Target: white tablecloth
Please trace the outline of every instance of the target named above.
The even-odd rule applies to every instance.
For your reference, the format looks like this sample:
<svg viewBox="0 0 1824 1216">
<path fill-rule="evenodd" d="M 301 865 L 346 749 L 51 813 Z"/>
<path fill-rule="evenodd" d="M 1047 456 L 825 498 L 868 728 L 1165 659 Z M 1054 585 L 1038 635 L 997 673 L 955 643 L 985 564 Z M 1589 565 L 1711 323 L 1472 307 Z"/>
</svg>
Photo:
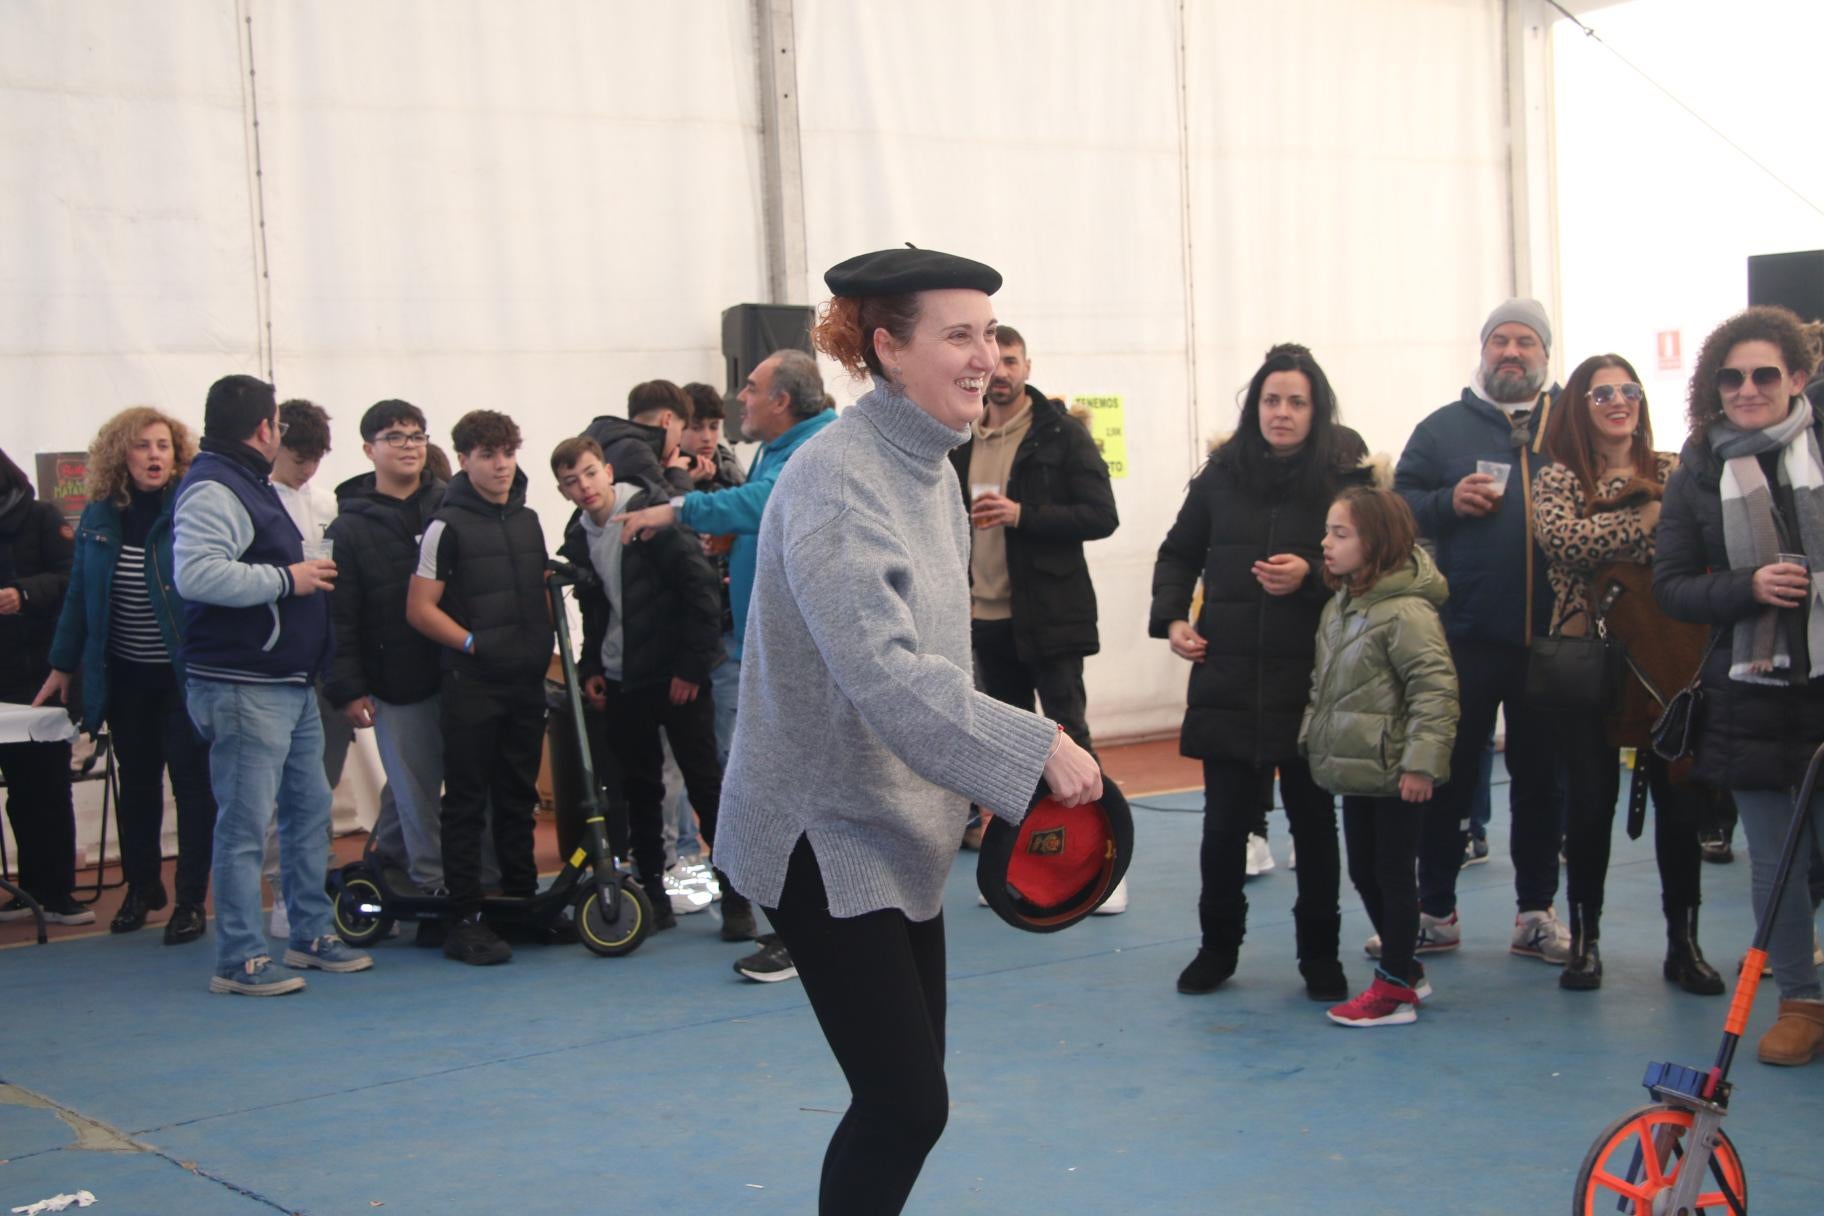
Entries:
<svg viewBox="0 0 1824 1216">
<path fill-rule="evenodd" d="M 78 732 L 76 725 L 61 706 L 51 706 L 36 708 L 26 705 L 0 702 L 0 743 L 53 743 L 74 739 Z"/>
</svg>

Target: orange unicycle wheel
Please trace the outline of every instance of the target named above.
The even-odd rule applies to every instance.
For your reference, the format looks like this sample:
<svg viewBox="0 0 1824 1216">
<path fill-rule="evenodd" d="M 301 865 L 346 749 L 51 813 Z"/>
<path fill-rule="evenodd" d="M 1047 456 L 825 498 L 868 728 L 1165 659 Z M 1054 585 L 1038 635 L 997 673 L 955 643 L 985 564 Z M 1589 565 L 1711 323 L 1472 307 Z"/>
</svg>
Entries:
<svg viewBox="0 0 1824 1216">
<path fill-rule="evenodd" d="M 1634 1111 L 1613 1122 L 1595 1141 L 1577 1177 L 1573 1213 L 1577 1216 L 1660 1216 L 1688 1154 L 1693 1115 L 1688 1109 L 1658 1103 Z M 1747 1179 L 1741 1160 L 1728 1136 L 1719 1129 L 1708 1163 L 1709 1176 L 1690 1211 L 1696 1216 L 1740 1216 L 1747 1211 Z"/>
</svg>

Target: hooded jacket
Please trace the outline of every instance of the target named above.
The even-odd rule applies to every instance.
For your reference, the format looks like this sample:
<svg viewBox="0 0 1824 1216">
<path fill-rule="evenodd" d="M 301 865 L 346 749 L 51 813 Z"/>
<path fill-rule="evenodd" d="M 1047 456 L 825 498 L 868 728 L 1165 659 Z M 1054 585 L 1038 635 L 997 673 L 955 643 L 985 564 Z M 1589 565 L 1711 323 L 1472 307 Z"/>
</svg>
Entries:
<svg viewBox="0 0 1824 1216">
<path fill-rule="evenodd" d="M 691 492 L 693 485 L 686 470 L 664 468 L 662 461 L 666 436 L 663 428 L 644 425 L 619 416 L 601 415 L 592 420 L 584 434 L 603 448 L 604 460 L 612 469 L 615 481 L 636 483 L 653 493 L 660 501 Z"/>
<path fill-rule="evenodd" d="M 1342 462 L 1322 494 L 1303 490 L 1304 455 L 1267 465 L 1265 485 L 1251 487 L 1220 448 L 1192 480 L 1176 520 L 1159 549 L 1153 572 L 1149 636 L 1164 639 L 1173 620 L 1188 620 L 1194 591 L 1201 577 L 1204 599 L 1194 626 L 1208 643 L 1205 659 L 1191 667 L 1179 750 L 1190 757 L 1234 759 L 1260 765 L 1296 757 L 1299 722 L 1308 701 L 1317 622 L 1330 593 L 1323 583 L 1321 544 L 1327 511 L 1337 489 L 1371 480 L 1371 470 L 1357 461 L 1365 447 L 1353 430 L 1337 427 L 1336 449 Z M 1279 554 L 1297 555 L 1312 567 L 1302 587 L 1288 596 L 1269 596 L 1252 574 L 1252 563 Z"/>
<path fill-rule="evenodd" d="M 1394 487 L 1413 510 L 1421 535 L 1434 543 L 1438 569 L 1449 581 L 1451 593 L 1441 619 L 1452 642 L 1470 640 L 1524 647 L 1548 628 L 1552 601 L 1546 560 L 1533 535 L 1530 478 L 1550 460 L 1541 450 L 1547 420 L 1557 392 L 1555 387 L 1544 394 L 1518 432 L 1504 412 L 1466 387 L 1459 400 L 1434 411 L 1416 427 L 1396 466 Z M 1455 486 L 1484 460 L 1511 465 L 1509 484 L 1494 513 L 1480 518 L 1459 517 L 1451 505 Z"/>
<path fill-rule="evenodd" d="M 1799 784 L 1812 752 L 1824 738 L 1824 679 L 1784 686 L 1755 684 L 1729 678 L 1734 624 L 1762 609 L 1752 593 L 1753 569 L 1732 569 L 1725 541 L 1720 485 L 1723 466 L 1702 433 L 1688 440 L 1665 490 L 1653 564 L 1654 597 L 1669 616 L 1723 630 L 1701 669 L 1703 699 L 1698 719 L 1695 780 L 1723 789 L 1791 789 Z M 1776 509 L 1790 513 L 1790 492 L 1775 494 Z M 1824 443 L 1824 414 L 1813 424 L 1820 443 Z"/>
<path fill-rule="evenodd" d="M 123 526 L 121 509 L 109 500 L 91 501 L 84 509 L 76 530 L 76 548 L 66 598 L 49 654 L 50 667 L 66 673 L 82 672 L 82 727 L 92 733 L 101 729 L 110 699 L 109 657 L 114 579 L 121 552 Z M 185 678 L 181 658 L 185 604 L 176 592 L 172 540 L 172 527 L 176 482 L 166 486 L 162 508 L 145 540 L 143 574 L 152 611 L 180 689 Z"/>
<path fill-rule="evenodd" d="M 348 479 L 336 488 L 337 515 L 325 534 L 334 543 L 338 577 L 331 599 L 331 613 L 337 639 L 337 653 L 324 682 L 325 694 L 338 709 L 361 697 L 370 695 L 392 705 L 412 705 L 438 692 L 440 681 L 440 647 L 406 623 L 404 606 L 423 531 L 441 502 L 447 485 L 424 472 L 417 492 L 404 501 L 378 491 L 374 472 Z"/>
<path fill-rule="evenodd" d="M 1014 454 L 1005 495 L 1020 506 L 1019 526 L 1006 528 L 1006 560 L 1012 592 L 1012 626 L 1016 653 L 1023 662 L 1096 654 L 1099 648 L 1097 599 L 1083 551 L 1083 542 L 1104 539 L 1117 529 L 1119 521 L 1107 467 L 1089 432 L 1029 383 L 1025 390 L 1031 410 L 1031 423 Z M 958 446 L 950 454 L 966 504 L 972 443 Z"/>
<path fill-rule="evenodd" d="M 0 587 L 16 588 L 23 597 L 19 613 L 0 615 L 0 700 L 30 702 L 49 673 L 49 651 L 70 576 L 73 547 L 72 533 L 55 505 L 37 501 L 31 483 L 15 471 L 14 476 L 0 477 Z"/>
<path fill-rule="evenodd" d="M 708 684 L 711 672 L 721 661 L 722 606 L 718 579 L 695 534 L 680 528 L 660 529 L 647 541 L 620 547 L 623 648 L 622 688 L 632 690 L 663 684 L 674 678 L 703 687 Z M 577 668 L 584 677 L 602 674 L 601 649 L 609 627 L 611 606 L 599 582 L 579 585 L 577 596 L 583 619 L 583 651 Z M 559 555 L 601 579 L 607 572 L 595 570 L 581 514 L 578 510 L 567 524 Z M 653 505 L 649 494 L 643 491 L 628 502 L 627 512 Z"/>
<path fill-rule="evenodd" d="M 1448 583 L 1424 550 L 1415 547 L 1411 561 L 1359 596 L 1342 589 L 1325 605 L 1319 626 L 1310 700 L 1300 729 L 1299 744 L 1317 784 L 1335 794 L 1377 796 L 1397 794 L 1402 773 L 1424 774 L 1440 784 L 1450 779 L 1449 763 L 1458 721 L 1458 679 L 1437 612 L 1449 596 Z"/>
<path fill-rule="evenodd" d="M 678 512 L 679 522 L 703 535 L 731 535 L 735 537 L 728 559 L 729 596 L 733 620 L 733 646 L 730 657 L 741 659 L 748 610 L 754 587 L 760 525 L 765 508 L 782 468 L 802 444 L 838 418 L 835 410 L 827 410 L 794 424 L 780 436 L 760 446 L 743 485 L 711 494 L 696 490 L 686 496 Z"/>
</svg>

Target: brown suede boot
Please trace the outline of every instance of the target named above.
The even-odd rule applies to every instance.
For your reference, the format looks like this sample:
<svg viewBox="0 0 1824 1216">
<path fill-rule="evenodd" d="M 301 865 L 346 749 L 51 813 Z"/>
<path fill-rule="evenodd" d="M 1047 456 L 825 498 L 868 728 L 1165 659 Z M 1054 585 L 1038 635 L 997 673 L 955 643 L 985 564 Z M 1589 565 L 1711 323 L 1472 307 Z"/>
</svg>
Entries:
<svg viewBox="0 0 1824 1216">
<path fill-rule="evenodd" d="M 1824 1003 L 1805 1000 L 1781 1000 L 1777 1020 L 1760 1040 L 1758 1051 L 1760 1061 L 1767 1064 L 1786 1066 L 1800 1066 L 1808 1063 L 1824 1050 Z"/>
</svg>

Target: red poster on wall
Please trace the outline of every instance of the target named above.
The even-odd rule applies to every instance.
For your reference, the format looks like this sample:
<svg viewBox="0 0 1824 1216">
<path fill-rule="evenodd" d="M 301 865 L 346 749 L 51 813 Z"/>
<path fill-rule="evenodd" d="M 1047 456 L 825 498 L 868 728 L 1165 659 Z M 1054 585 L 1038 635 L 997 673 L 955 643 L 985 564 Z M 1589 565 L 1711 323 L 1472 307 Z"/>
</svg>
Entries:
<svg viewBox="0 0 1824 1216">
<path fill-rule="evenodd" d="M 86 451 L 36 454 L 38 499 L 56 504 L 69 525 L 74 528 L 88 500 L 86 487 L 88 456 Z"/>
</svg>

